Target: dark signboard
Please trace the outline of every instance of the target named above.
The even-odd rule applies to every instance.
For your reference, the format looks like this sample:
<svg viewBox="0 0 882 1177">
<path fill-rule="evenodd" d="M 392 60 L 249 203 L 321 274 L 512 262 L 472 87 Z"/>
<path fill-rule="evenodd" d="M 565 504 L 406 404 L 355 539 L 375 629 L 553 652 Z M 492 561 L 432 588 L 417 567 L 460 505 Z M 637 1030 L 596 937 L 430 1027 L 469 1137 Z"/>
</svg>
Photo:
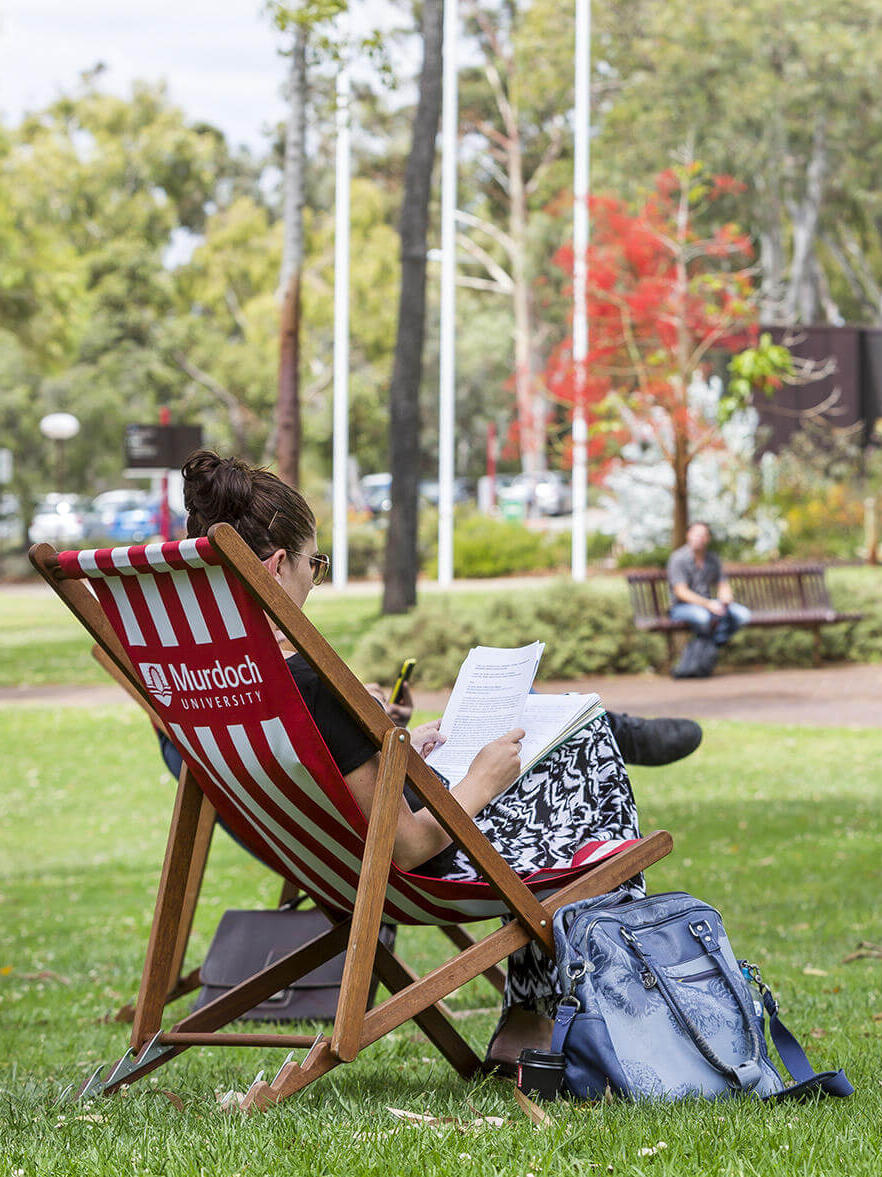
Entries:
<svg viewBox="0 0 882 1177">
<path fill-rule="evenodd" d="M 189 425 L 128 425 L 125 429 L 125 465 L 132 469 L 173 469 L 181 467 L 193 451 L 203 446 L 202 427 Z"/>
<path fill-rule="evenodd" d="M 770 400 L 760 394 L 753 398 L 762 430 L 760 452 L 781 450 L 808 419 L 831 430 L 846 430 L 858 444 L 866 445 L 873 434 L 876 421 L 882 414 L 882 333 L 879 329 L 851 326 L 814 325 L 793 327 L 769 326 L 760 329 L 770 332 L 775 343 L 785 343 L 796 357 L 830 367 L 831 371 L 821 378 L 802 384 L 784 384 Z"/>
</svg>

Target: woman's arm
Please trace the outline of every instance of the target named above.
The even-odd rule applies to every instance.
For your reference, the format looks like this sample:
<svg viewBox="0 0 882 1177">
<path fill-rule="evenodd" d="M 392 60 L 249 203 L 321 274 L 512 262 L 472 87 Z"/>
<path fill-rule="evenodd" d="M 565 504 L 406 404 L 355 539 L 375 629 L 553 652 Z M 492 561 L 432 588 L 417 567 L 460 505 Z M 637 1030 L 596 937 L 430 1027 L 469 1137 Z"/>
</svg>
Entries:
<svg viewBox="0 0 882 1177">
<path fill-rule="evenodd" d="M 524 735 L 523 729 L 514 729 L 484 747 L 473 761 L 466 776 L 450 792 L 467 814 L 473 817 L 490 801 L 514 782 L 520 773 L 520 743 Z M 409 871 L 450 845 L 451 839 L 427 808 L 413 813 L 402 795 L 392 857 L 402 870 Z M 379 754 L 345 776 L 346 783 L 366 815 L 370 816 L 379 768 Z"/>
</svg>

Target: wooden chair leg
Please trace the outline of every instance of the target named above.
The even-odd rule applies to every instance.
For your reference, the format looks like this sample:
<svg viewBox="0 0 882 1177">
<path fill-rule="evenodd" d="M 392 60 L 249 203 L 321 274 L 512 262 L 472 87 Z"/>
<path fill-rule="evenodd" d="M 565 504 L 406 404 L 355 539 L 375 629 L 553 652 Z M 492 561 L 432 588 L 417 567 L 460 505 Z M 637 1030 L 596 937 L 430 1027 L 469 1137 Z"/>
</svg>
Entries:
<svg viewBox="0 0 882 1177">
<path fill-rule="evenodd" d="M 170 1004 L 201 986 L 200 966 L 195 967 L 185 975 L 182 970 L 202 883 L 216 819 L 216 812 L 210 802 L 203 795 L 194 844 L 193 853 L 187 881 L 177 940 L 170 967 L 170 983 L 164 1004 Z M 135 1015 L 135 1005 L 128 1003 L 119 1008 L 114 1017 L 115 1022 L 132 1023 Z"/>
<path fill-rule="evenodd" d="M 300 889 L 297 884 L 285 879 L 282 886 L 279 901 L 279 907 L 283 906 L 298 897 L 300 893 Z"/>
<path fill-rule="evenodd" d="M 481 1063 L 479 1058 L 451 1022 L 449 1012 L 443 1004 L 439 1002 L 416 1014 L 413 1019 L 439 1051 L 463 1078 L 470 1078 L 480 1070 Z M 418 980 L 418 975 L 384 945 L 380 943 L 377 950 L 375 972 L 385 986 L 394 994 Z"/>
<path fill-rule="evenodd" d="M 462 951 L 477 943 L 475 939 L 462 925 L 440 925 L 439 930 L 457 947 Z M 483 975 L 500 994 L 505 994 L 506 972 L 496 964 L 484 971 Z"/>
<path fill-rule="evenodd" d="M 313 1035 L 293 1035 L 274 1033 L 247 1033 L 217 1034 L 218 1030 L 257 1004 L 339 955 L 345 947 L 351 922 L 346 919 L 242 982 L 213 1001 L 188 1015 L 170 1030 L 157 1035 L 158 1050 L 149 1047 L 130 1063 L 125 1057 L 119 1063 L 125 1064 L 115 1080 L 112 1072 L 101 1092 L 105 1095 L 112 1094 L 120 1085 L 140 1079 L 193 1045 L 310 1046 L 315 1040 Z"/>
<path fill-rule="evenodd" d="M 186 767 L 181 774 L 160 882 L 154 916 L 135 1013 L 131 1039 L 132 1047 L 137 1050 L 160 1029 L 162 1012 L 171 983 L 172 967 L 177 953 L 194 848 L 203 808 L 203 793 Z"/>
<path fill-rule="evenodd" d="M 171 963 L 171 974 L 172 984 L 169 995 L 177 990 L 177 995 L 181 995 L 182 971 L 187 947 L 192 929 L 193 920 L 204 876 L 209 851 L 216 822 L 216 812 L 210 801 L 203 794 L 190 866 L 188 875 L 179 928 L 179 933 Z"/>
<path fill-rule="evenodd" d="M 331 1044 L 332 1053 L 342 1061 L 352 1061 L 358 1052 L 376 952 L 400 804 L 406 773 L 407 759 L 410 743 L 408 735 L 401 729 L 393 728 L 384 737 L 377 782 L 367 833 L 359 883 L 353 908 L 352 925 L 344 966 Z"/>
</svg>

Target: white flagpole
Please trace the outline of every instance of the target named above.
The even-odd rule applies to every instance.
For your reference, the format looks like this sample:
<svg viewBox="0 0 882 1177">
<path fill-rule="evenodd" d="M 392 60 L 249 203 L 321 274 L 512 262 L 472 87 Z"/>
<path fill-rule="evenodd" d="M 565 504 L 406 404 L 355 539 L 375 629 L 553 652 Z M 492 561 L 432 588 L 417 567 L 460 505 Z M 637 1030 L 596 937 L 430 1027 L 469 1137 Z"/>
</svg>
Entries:
<svg viewBox="0 0 882 1177">
<path fill-rule="evenodd" d="M 588 435 L 585 401 L 586 361 L 588 350 L 588 331 L 586 285 L 587 279 L 587 253 L 589 230 L 588 203 L 590 160 L 590 105 L 591 23 L 590 0 L 576 0 L 575 73 L 574 211 L 573 224 L 574 266 L 573 357 L 575 373 L 575 397 L 572 428 L 573 465 L 572 474 L 572 575 L 574 580 L 583 581 L 586 576 L 587 445 Z"/>
<path fill-rule="evenodd" d="M 333 511 L 332 584 L 343 589 L 348 583 L 348 525 L 349 437 L 348 424 L 349 402 L 349 298 L 350 234 L 350 54 L 351 31 L 350 16 L 346 13 L 343 57 L 336 81 L 336 134 L 334 301 L 333 378 Z"/>
<path fill-rule="evenodd" d="M 457 163 L 458 96 L 457 61 L 458 0 L 444 0 L 443 31 L 441 228 L 441 253 L 439 412 L 439 510 L 438 533 L 438 585 L 447 587 L 453 581 L 453 495 L 455 431 L 455 307 Z"/>
</svg>

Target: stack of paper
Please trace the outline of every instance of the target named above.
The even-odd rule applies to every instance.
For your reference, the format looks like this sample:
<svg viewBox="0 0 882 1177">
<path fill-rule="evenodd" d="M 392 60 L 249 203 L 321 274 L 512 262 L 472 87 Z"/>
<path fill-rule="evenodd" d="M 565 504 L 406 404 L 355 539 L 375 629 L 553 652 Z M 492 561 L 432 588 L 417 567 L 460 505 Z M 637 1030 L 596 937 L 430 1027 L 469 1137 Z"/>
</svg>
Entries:
<svg viewBox="0 0 882 1177">
<path fill-rule="evenodd" d="M 428 756 L 427 762 L 454 785 L 466 775 L 473 759 L 486 744 L 514 728 L 523 728 L 526 734 L 522 743 L 521 776 L 603 710 L 599 696 L 572 694 L 558 695 L 532 694 L 531 689 L 545 643 L 536 642 L 530 645 L 514 649 L 478 647 L 472 649 L 462 665 L 442 719 L 440 730 L 448 739 Z"/>
</svg>

